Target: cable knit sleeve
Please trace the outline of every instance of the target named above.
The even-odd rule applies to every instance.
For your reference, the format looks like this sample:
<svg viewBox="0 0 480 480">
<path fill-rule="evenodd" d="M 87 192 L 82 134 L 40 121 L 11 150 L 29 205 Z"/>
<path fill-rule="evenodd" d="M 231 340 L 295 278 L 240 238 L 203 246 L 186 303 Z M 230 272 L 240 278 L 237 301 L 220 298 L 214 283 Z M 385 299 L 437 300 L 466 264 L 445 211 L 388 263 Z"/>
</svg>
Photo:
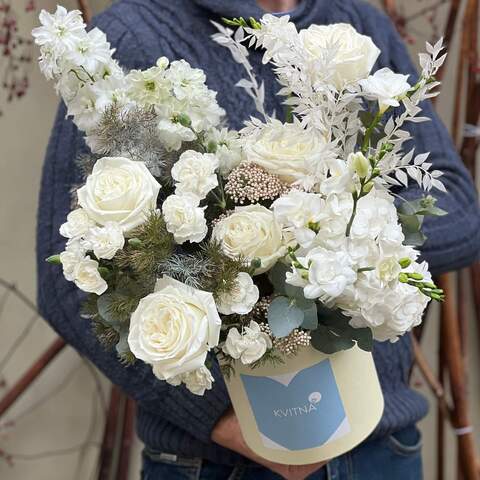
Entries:
<svg viewBox="0 0 480 480">
<path fill-rule="evenodd" d="M 432 121 L 416 124 L 410 123 L 408 127 L 414 139 L 414 144 L 405 144 L 405 152 L 415 145 L 417 153 L 431 151 L 429 159 L 434 168 L 444 172 L 442 180 L 446 187 L 447 194 L 435 189 L 430 193 L 439 200 L 437 205 L 447 211 L 449 215 L 442 217 L 426 217 L 424 225 L 424 232 L 428 238 L 422 249 L 422 255 L 429 263 L 432 272 L 436 274 L 461 268 L 470 264 L 477 258 L 480 251 L 480 212 L 475 187 L 453 144 L 450 135 L 429 101 L 421 103 L 424 115 L 430 117 Z M 387 66 L 396 72 L 410 74 L 410 83 L 416 81 L 418 73 L 403 42 L 389 18 L 371 7 L 366 7 L 363 3 L 364 24 L 382 51 L 379 61 L 380 68 Z M 412 182 L 408 189 L 401 195 L 411 199 L 420 197 L 426 193 Z"/>
<path fill-rule="evenodd" d="M 111 381 L 119 386 L 145 409 L 175 425 L 202 442 L 210 442 L 211 431 L 219 418 L 231 404 L 217 364 L 212 368 L 215 379 L 214 388 L 202 397 L 193 395 L 183 387 L 172 387 L 154 377 L 149 366 L 138 360 L 134 366 L 125 367 L 118 360 L 115 353 L 105 351 L 93 335 L 88 321 L 79 316 L 82 294 L 75 286 L 64 279 L 60 268 L 45 263 L 44 258 L 64 250 L 65 241 L 58 232 L 70 208 L 71 200 L 70 189 L 81 180 L 75 166 L 75 159 L 86 147 L 81 134 L 70 119 L 65 119 L 66 109 L 62 103 L 59 108 L 51 136 L 44 165 L 39 203 L 37 232 L 38 302 L 41 313 L 56 331 L 81 354 L 93 362 Z M 140 68 L 145 63 L 142 46 L 137 43 L 135 36 L 126 27 L 122 20 L 122 16 L 111 9 L 93 22 L 106 33 L 113 47 L 117 48 L 117 59 L 127 68 Z M 169 46 L 164 44 L 165 55 L 169 56 Z M 135 14 L 134 10 L 128 13 Z"/>
</svg>

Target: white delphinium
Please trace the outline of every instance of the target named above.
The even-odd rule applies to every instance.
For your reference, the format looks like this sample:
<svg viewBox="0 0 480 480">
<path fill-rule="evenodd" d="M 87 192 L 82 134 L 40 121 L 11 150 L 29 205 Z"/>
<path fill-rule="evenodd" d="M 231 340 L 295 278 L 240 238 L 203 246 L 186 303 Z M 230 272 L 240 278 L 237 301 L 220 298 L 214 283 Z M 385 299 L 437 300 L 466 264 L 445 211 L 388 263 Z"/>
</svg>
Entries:
<svg viewBox="0 0 480 480">
<path fill-rule="evenodd" d="M 309 193 L 296 190 L 292 190 L 287 194 L 282 196 L 273 202 L 272 207 L 276 220 L 285 228 L 293 232 L 296 240 L 302 247 L 307 248 L 315 238 L 316 234 L 321 227 L 322 220 L 326 219 L 325 206 L 325 201 L 320 195 L 313 193 Z"/>
<path fill-rule="evenodd" d="M 262 332 L 258 323 L 252 320 L 248 326 L 243 327 L 241 334 L 237 328 L 231 328 L 228 332 L 227 338 L 222 349 L 224 353 L 235 359 L 239 359 L 244 364 L 251 364 L 263 357 L 267 350 L 272 349 L 272 342 L 270 336 L 264 332 Z"/>
<path fill-rule="evenodd" d="M 203 207 L 199 207 L 200 198 L 192 194 L 184 194 L 178 195 L 174 194 L 166 198 L 162 205 L 162 211 L 166 224 L 167 230 L 174 235 L 175 242 L 182 244 L 187 241 L 198 243 L 204 239 L 208 231 Z"/>
<path fill-rule="evenodd" d="M 186 142 L 195 140 L 196 136 L 195 132 L 190 128 L 185 126 L 178 122 L 174 122 L 168 119 L 161 119 L 158 123 L 158 135 L 162 142 L 168 150 L 176 151 L 180 149 L 183 142 Z"/>
<path fill-rule="evenodd" d="M 216 171 L 219 165 L 219 161 L 214 154 L 197 152 L 193 150 L 187 150 L 180 155 L 179 159 L 173 166 L 171 170 L 171 174 L 176 183 L 175 186 L 177 194 L 190 193 L 195 195 L 202 199 L 206 197 L 208 193 L 218 185 L 218 181 Z"/>
<path fill-rule="evenodd" d="M 388 68 L 383 68 L 368 77 L 358 82 L 362 88 L 362 91 L 367 98 L 379 101 L 378 102 L 380 113 L 383 113 L 388 107 L 397 107 L 400 105 L 399 100 L 401 100 L 412 87 L 407 81 L 409 76 L 395 73 Z"/>
<path fill-rule="evenodd" d="M 182 384 L 192 393 L 196 395 L 203 396 L 206 390 L 211 390 L 214 380 L 214 379 L 210 371 L 205 365 L 195 370 L 172 377 L 166 380 L 171 386 L 178 386 Z"/>
<path fill-rule="evenodd" d="M 102 227 L 92 227 L 85 236 L 85 243 L 88 247 L 89 250 L 93 250 L 94 255 L 99 259 L 112 259 L 118 251 L 123 248 L 125 241 L 122 228 L 117 222 L 108 222 Z"/>
<path fill-rule="evenodd" d="M 250 312 L 259 299 L 259 290 L 248 273 L 244 272 L 240 272 L 237 276 L 234 288 L 227 294 L 221 295 L 217 302 L 217 307 L 219 312 L 225 315 L 230 315 L 234 313 L 244 315 Z"/>
<path fill-rule="evenodd" d="M 92 259 L 88 256 L 87 256 L 79 262 L 75 267 L 73 273 L 73 280 L 77 287 L 81 290 L 88 293 L 94 293 L 97 295 L 103 294 L 108 288 L 107 282 L 103 279 L 98 270 L 99 265 L 97 261 Z"/>
<path fill-rule="evenodd" d="M 236 167 L 242 162 L 243 157 L 242 144 L 238 132 L 233 130 L 229 130 L 226 128 L 216 129 L 218 128 L 212 128 L 206 134 L 206 141 L 207 145 L 213 143 L 215 147 L 215 155 L 219 161 L 219 172 L 224 178 Z"/>
<path fill-rule="evenodd" d="M 89 216 L 85 210 L 81 208 L 76 209 L 71 211 L 67 216 L 67 222 L 61 225 L 59 231 L 61 235 L 67 238 L 76 238 L 84 236 L 95 224 L 95 223 Z"/>
<path fill-rule="evenodd" d="M 33 29 L 32 34 L 35 39 L 36 44 L 40 46 L 41 52 L 40 63 L 40 67 L 45 76 L 50 79 L 61 73 L 63 66 L 64 59 L 63 54 L 67 51 L 73 51 L 77 45 L 86 35 L 85 26 L 81 12 L 77 9 L 69 12 L 62 6 L 57 6 L 56 12 L 53 15 L 42 9 L 39 17 L 42 26 Z"/>
</svg>

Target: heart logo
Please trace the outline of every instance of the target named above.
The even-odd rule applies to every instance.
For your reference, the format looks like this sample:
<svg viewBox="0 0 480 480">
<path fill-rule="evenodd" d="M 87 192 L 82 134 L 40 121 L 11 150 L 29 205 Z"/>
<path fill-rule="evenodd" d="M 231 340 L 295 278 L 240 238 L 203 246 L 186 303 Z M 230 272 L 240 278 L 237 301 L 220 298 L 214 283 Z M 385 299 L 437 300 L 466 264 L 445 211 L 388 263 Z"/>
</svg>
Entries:
<svg viewBox="0 0 480 480">
<path fill-rule="evenodd" d="M 242 381 L 253 411 L 257 425 L 266 446 L 277 449 L 285 449 L 293 451 L 319 447 L 349 433 L 350 428 L 329 358 L 316 364 L 297 372 L 286 375 L 263 377 L 241 374 Z"/>
</svg>

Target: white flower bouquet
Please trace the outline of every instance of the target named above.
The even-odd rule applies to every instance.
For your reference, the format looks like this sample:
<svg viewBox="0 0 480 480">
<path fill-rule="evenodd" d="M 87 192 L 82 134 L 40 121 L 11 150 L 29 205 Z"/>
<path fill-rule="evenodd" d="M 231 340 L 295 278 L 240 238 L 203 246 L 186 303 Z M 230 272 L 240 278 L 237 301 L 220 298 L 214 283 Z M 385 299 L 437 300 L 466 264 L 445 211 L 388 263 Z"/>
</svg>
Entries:
<svg viewBox="0 0 480 480">
<path fill-rule="evenodd" d="M 70 117 L 84 133 L 91 154 L 78 159 L 85 181 L 74 191 L 74 207 L 59 231 L 67 239 L 65 251 L 48 259 L 63 266 L 64 277 L 88 293 L 82 313 L 92 321 L 99 340 L 107 347 L 115 348 L 124 363 L 140 360 L 150 364 L 156 377 L 173 385 L 182 385 L 199 396 L 212 387 L 209 351 L 217 354 L 228 380 L 238 367 L 253 372 L 268 363 L 284 375 L 283 365 L 306 352 L 317 351 L 326 356 L 349 350 L 371 352 L 373 340 L 394 341 L 420 323 L 429 299 L 443 300 L 443 292 L 433 283 L 426 263 L 418 261 L 423 216 L 444 214 L 429 195 L 414 201 L 403 200 L 397 189 L 415 181 L 428 192 L 433 188 L 444 189 L 439 171 L 432 170 L 426 153 L 403 152 L 402 145 L 411 138 L 403 125 L 428 120 L 420 115 L 420 102 L 436 95 L 435 73 L 444 61 L 442 40 L 420 55 L 421 75 L 416 83 L 386 68 L 370 74 L 380 52 L 371 39 L 358 33 L 349 25 L 312 26 L 299 32 L 287 16 L 265 15 L 261 20 L 225 19 L 226 27 L 218 25 L 212 40 L 229 49 L 235 61 L 245 66 L 246 78 L 237 83 L 254 101 L 259 118 L 251 118 L 239 132 L 226 129 L 223 109 L 216 103 L 216 93 L 207 88 L 204 72 L 182 60 L 171 62 L 162 56 L 152 68 L 126 72 L 117 64 L 105 35 L 97 27 L 87 32 L 80 13 L 59 7 L 54 14 L 41 11 L 41 25 L 32 32 L 41 51 L 40 68 L 64 100 Z M 263 83 L 259 83 L 249 62 L 248 46 L 264 49 L 263 62 L 272 64 L 289 112 L 284 122 L 265 112 Z M 265 445 L 282 450 L 305 450 L 339 436 L 338 422 L 323 440 L 286 445 L 264 426 L 252 406 Z M 305 411 L 315 409 L 327 394 L 316 391 L 310 394 Z M 303 407 L 277 409 L 275 416 L 300 416 Z M 244 384 L 251 404 L 259 386 Z"/>
</svg>

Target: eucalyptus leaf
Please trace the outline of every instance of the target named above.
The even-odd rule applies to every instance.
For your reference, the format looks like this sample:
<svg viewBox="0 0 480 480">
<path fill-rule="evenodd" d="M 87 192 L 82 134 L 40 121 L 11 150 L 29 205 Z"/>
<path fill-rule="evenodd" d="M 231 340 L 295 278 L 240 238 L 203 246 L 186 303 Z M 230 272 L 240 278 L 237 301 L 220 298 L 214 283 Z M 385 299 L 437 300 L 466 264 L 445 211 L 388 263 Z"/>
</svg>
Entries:
<svg viewBox="0 0 480 480">
<path fill-rule="evenodd" d="M 304 319 L 301 325 L 302 328 L 310 330 L 315 330 L 318 326 L 318 316 L 317 307 L 316 303 L 312 301 L 307 308 L 302 308 L 304 315 Z"/>
<path fill-rule="evenodd" d="M 331 354 L 352 348 L 356 343 L 351 339 L 340 336 L 336 334 L 330 329 L 323 325 L 318 325 L 317 329 L 311 332 L 311 343 L 314 348 L 326 354 Z"/>
<path fill-rule="evenodd" d="M 287 271 L 289 271 L 289 267 L 278 261 L 270 270 L 268 274 L 268 278 L 274 289 L 274 293 L 281 295 L 286 295 L 286 284 L 285 280 Z"/>
<path fill-rule="evenodd" d="M 270 305 L 268 311 L 268 322 L 273 335 L 279 338 L 287 336 L 296 328 L 298 328 L 304 322 L 304 311 L 297 306 L 289 298 L 281 296 L 274 299 Z"/>
<path fill-rule="evenodd" d="M 106 293 L 98 297 L 97 302 L 98 313 L 106 323 L 110 326 L 114 327 L 118 327 L 122 323 L 122 319 L 118 317 L 114 316 L 111 308 L 112 304 L 115 300 L 115 296 L 119 294 L 111 293 Z"/>
</svg>

